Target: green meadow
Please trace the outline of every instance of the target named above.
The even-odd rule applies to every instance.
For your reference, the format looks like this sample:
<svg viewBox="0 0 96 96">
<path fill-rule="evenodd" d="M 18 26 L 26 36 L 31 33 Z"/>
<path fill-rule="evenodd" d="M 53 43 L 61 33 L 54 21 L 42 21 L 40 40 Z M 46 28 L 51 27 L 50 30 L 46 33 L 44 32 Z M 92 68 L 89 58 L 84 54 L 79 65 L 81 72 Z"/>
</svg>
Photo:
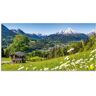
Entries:
<svg viewBox="0 0 96 96">
<path fill-rule="evenodd" d="M 96 69 L 96 49 L 91 51 L 85 52 L 83 52 L 70 55 L 57 58 L 47 60 L 39 61 L 33 61 L 35 62 L 30 61 L 26 61 L 26 63 L 14 64 L 2 64 L 2 70 L 5 71 L 90 71 L 88 70 L 93 71 L 95 71 Z M 2 62 L 5 61 L 10 61 L 10 58 L 4 58 L 3 57 Z"/>
</svg>

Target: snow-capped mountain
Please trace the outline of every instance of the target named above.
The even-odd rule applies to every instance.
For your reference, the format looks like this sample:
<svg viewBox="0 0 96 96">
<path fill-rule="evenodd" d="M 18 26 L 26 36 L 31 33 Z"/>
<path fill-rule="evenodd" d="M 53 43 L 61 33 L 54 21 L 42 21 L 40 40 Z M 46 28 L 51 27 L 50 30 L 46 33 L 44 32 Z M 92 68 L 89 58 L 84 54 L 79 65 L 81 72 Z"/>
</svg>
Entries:
<svg viewBox="0 0 96 96">
<path fill-rule="evenodd" d="M 64 34 L 74 34 L 76 32 L 71 28 L 67 28 L 64 32 Z"/>
<path fill-rule="evenodd" d="M 74 41 L 79 41 L 84 40 L 85 42 L 88 38 L 88 36 L 86 34 L 77 32 L 75 31 L 71 28 L 66 28 L 68 29 L 63 30 L 65 31 L 61 30 L 57 33 L 53 34 L 51 34 L 44 39 L 50 40 L 50 43 L 52 41 L 53 42 L 57 42 L 66 43 Z"/>
<path fill-rule="evenodd" d="M 90 36 L 96 34 L 96 29 L 92 29 L 88 34 L 88 36 Z"/>
<path fill-rule="evenodd" d="M 45 36 L 41 34 L 37 34 L 33 33 L 33 34 L 26 33 L 20 29 L 15 30 L 17 29 L 11 29 L 11 30 L 6 27 L 3 25 L 2 26 L 2 35 L 3 39 L 2 37 L 3 46 L 5 47 L 7 47 L 5 46 L 10 44 L 11 41 L 12 43 L 12 41 L 15 36 L 16 35 L 20 35 L 20 34 L 28 37 L 33 40 L 42 40 L 43 38 L 43 41 L 53 42 L 66 43 L 74 41 L 87 40 L 88 38 L 88 36 L 86 34 L 80 33 L 75 32 L 72 28 L 67 28 L 67 29 L 63 31 L 64 30 L 59 31 L 58 35 L 57 33 L 48 35 L 45 35 Z"/>
<path fill-rule="evenodd" d="M 69 27 L 70 28 L 68 28 L 64 30 L 60 30 L 57 34 L 75 34 L 76 33 L 73 29 Z"/>
</svg>

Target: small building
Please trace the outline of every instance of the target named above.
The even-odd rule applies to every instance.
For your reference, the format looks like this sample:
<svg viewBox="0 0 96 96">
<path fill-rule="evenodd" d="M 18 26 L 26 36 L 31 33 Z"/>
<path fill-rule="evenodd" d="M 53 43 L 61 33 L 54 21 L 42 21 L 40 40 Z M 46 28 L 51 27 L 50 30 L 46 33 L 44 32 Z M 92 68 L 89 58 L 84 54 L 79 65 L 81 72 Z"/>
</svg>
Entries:
<svg viewBox="0 0 96 96">
<path fill-rule="evenodd" d="M 23 52 L 15 52 L 15 53 L 10 55 L 11 59 L 12 59 L 12 63 L 25 63 L 26 61 L 25 57 L 25 53 Z"/>
</svg>

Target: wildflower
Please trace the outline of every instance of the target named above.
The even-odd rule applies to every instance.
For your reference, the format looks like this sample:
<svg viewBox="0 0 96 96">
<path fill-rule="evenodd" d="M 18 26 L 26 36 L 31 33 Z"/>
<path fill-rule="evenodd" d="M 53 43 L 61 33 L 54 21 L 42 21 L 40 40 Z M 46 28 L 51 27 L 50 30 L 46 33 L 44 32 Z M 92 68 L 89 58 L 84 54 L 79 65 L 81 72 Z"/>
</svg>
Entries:
<svg viewBox="0 0 96 96">
<path fill-rule="evenodd" d="M 90 52 L 92 53 L 96 52 L 96 49 L 95 49 Z"/>
<path fill-rule="evenodd" d="M 69 60 L 69 56 L 67 56 L 66 55 L 65 60 Z"/>
<path fill-rule="evenodd" d="M 20 70 L 24 68 L 24 66 L 21 67 L 16 70 Z"/>
<path fill-rule="evenodd" d="M 42 71 L 42 69 L 39 70 Z"/>
<path fill-rule="evenodd" d="M 56 69 L 53 68 L 49 70 L 53 71 Z"/>
<path fill-rule="evenodd" d="M 44 68 L 44 71 L 48 71 L 50 69 L 48 68 Z"/>
<path fill-rule="evenodd" d="M 95 58 L 90 58 L 90 62 L 91 61 Z"/>
<path fill-rule="evenodd" d="M 59 66 L 56 66 L 54 69 L 57 70 L 55 69 L 59 69 Z"/>
<path fill-rule="evenodd" d="M 74 66 L 76 64 L 74 62 L 70 62 L 72 63 L 70 64 Z"/>
<path fill-rule="evenodd" d="M 70 52 L 74 50 L 74 48 L 72 48 L 67 51 L 68 52 Z"/>
<path fill-rule="evenodd" d="M 78 64 L 84 59 L 79 59 L 81 60 L 78 60 L 74 63 Z"/>
<path fill-rule="evenodd" d="M 28 70 L 28 67 L 26 67 L 26 70 Z"/>
<path fill-rule="evenodd" d="M 35 68 L 37 67 L 33 67 L 33 70 L 37 69 Z"/>
</svg>

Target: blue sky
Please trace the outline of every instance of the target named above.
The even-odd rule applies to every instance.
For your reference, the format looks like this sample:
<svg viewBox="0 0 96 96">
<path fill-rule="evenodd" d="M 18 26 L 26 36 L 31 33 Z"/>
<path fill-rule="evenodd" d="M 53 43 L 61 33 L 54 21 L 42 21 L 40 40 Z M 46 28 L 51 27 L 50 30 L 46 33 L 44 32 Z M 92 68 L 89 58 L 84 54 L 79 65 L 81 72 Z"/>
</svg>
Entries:
<svg viewBox="0 0 96 96">
<path fill-rule="evenodd" d="M 95 23 L 3 23 L 3 26 L 4 24 L 7 28 L 12 29 L 20 29 L 24 31 L 26 33 L 40 33 L 44 35 L 52 34 L 57 32 L 61 30 L 64 30 L 70 27 L 71 28 L 77 32 L 85 33 L 85 34 L 90 32 L 91 30 L 95 29 L 95 25 L 96 25 Z"/>
</svg>

